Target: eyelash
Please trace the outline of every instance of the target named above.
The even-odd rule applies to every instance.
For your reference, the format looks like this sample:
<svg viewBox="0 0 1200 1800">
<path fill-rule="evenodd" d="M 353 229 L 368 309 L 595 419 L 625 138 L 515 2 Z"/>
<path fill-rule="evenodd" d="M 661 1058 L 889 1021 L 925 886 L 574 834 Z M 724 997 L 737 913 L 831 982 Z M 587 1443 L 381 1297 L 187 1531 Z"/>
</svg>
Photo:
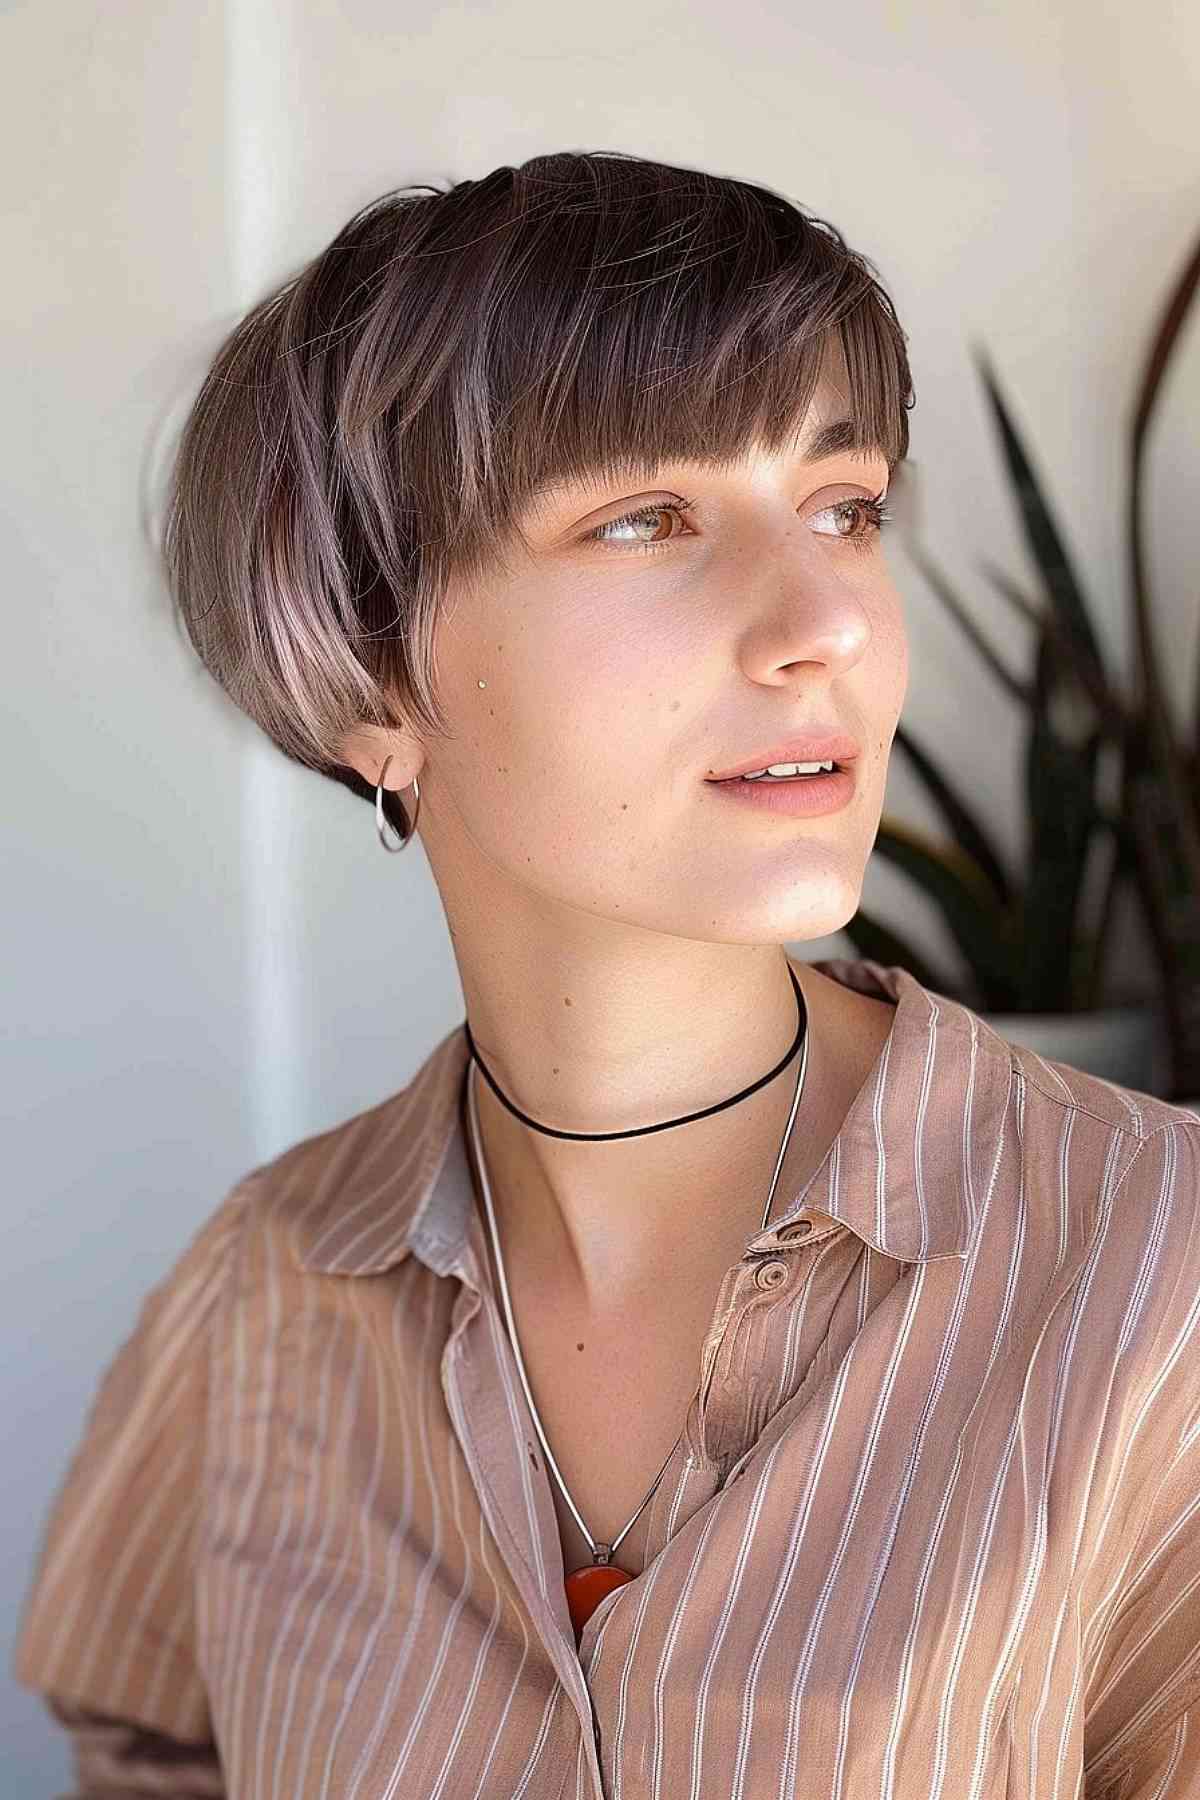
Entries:
<svg viewBox="0 0 1200 1800">
<path fill-rule="evenodd" d="M 659 552 L 677 540 L 673 537 L 656 543 L 648 542 L 621 544 L 614 543 L 600 534 L 616 527 L 630 524 L 650 515 L 663 512 L 673 512 L 681 515 L 694 511 L 698 500 L 677 499 L 674 503 L 653 503 L 607 521 L 584 535 L 583 541 L 593 541 L 620 551 Z M 868 529 L 849 537 L 839 533 L 837 537 L 860 551 L 871 549 L 883 526 L 894 517 L 885 506 L 886 489 L 872 497 L 851 496 L 823 508 L 821 512 L 834 511 L 842 507 L 862 508 L 868 520 Z"/>
</svg>

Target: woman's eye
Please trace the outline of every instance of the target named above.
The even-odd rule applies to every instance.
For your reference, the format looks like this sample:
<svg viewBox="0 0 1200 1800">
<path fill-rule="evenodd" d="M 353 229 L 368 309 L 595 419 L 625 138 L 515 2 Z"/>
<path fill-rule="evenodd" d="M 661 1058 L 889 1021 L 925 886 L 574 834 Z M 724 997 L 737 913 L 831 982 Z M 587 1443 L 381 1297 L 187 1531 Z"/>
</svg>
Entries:
<svg viewBox="0 0 1200 1800">
<path fill-rule="evenodd" d="M 667 546 L 680 535 L 691 535 L 663 529 L 663 516 L 671 515 L 680 520 L 698 504 L 693 500 L 678 500 L 671 503 L 651 503 L 604 523 L 585 534 L 585 540 L 607 544 L 619 549 L 654 552 Z M 830 518 L 835 522 L 830 530 L 818 530 L 818 534 L 842 539 L 857 549 L 871 549 L 882 527 L 892 516 L 885 508 L 886 489 L 873 497 L 850 496 L 818 510 L 809 517 L 816 520 Z"/>
<path fill-rule="evenodd" d="M 813 515 L 816 519 L 832 515 L 835 519 L 845 518 L 850 512 L 852 526 L 854 512 L 865 522 L 859 530 L 841 530 L 837 524 L 829 535 L 844 538 L 857 549 L 871 549 L 882 528 L 894 516 L 886 510 L 886 489 L 872 497 L 850 497 L 837 502 Z"/>
<path fill-rule="evenodd" d="M 644 506 L 605 523 L 586 534 L 586 539 L 606 543 L 617 543 L 620 547 L 653 548 L 658 544 L 670 541 L 675 534 L 668 531 L 664 536 L 658 515 L 673 515 L 680 518 L 695 502 L 681 501 L 674 503 L 657 503 Z M 644 525 L 649 529 L 646 537 L 610 538 L 607 534 L 630 529 L 636 530 Z"/>
</svg>

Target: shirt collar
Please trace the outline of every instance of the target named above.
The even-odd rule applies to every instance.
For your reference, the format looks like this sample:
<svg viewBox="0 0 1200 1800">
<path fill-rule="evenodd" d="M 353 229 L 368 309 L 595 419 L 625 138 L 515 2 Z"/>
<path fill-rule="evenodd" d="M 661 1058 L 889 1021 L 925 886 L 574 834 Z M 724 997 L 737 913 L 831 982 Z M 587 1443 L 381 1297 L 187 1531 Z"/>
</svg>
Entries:
<svg viewBox="0 0 1200 1800">
<path fill-rule="evenodd" d="M 753 1243 L 768 1249 L 780 1227 L 805 1210 L 837 1220 L 877 1250 L 907 1262 L 966 1255 L 998 1165 L 1012 1069 L 1011 1047 L 970 1008 L 924 986 L 902 967 L 855 959 L 829 959 L 812 964 L 819 973 L 897 1006 L 891 1032 L 821 1165 Z M 405 1088 L 378 1105 L 285 1151 L 270 1167 L 273 1188 L 283 1188 L 292 1253 L 305 1271 L 364 1276 L 389 1270 L 412 1252 L 439 1274 L 451 1271 L 462 1249 L 473 1204 L 473 1189 L 460 1111 L 463 1079 L 470 1056 L 462 1023 L 440 1041 Z"/>
</svg>

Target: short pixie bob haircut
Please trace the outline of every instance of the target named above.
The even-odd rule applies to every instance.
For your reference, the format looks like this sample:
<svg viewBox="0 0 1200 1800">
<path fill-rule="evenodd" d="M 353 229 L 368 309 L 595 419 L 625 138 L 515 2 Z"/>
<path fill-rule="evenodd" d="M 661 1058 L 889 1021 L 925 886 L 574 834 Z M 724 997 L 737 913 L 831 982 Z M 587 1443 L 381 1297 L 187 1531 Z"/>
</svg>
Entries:
<svg viewBox="0 0 1200 1800">
<path fill-rule="evenodd" d="M 162 550 L 176 617 L 211 675 L 286 755 L 373 800 L 375 790 L 339 759 L 343 736 L 365 723 L 436 737 L 449 729 L 436 692 L 434 635 L 449 583 L 487 577 L 521 536 L 517 520 L 547 484 L 592 476 L 642 479 L 675 458 L 722 466 L 760 443 L 776 454 L 792 443 L 812 400 L 831 335 L 839 334 L 850 389 L 851 453 L 883 453 L 892 471 L 907 455 L 912 389 L 904 333 L 871 265 L 835 229 L 764 186 L 614 151 L 550 153 L 439 189 L 422 183 L 386 193 L 354 214 L 327 247 L 243 317 L 220 347 L 185 420 L 170 472 Z M 409 830 L 398 796 L 385 794 L 385 811 L 397 830 Z"/>
</svg>

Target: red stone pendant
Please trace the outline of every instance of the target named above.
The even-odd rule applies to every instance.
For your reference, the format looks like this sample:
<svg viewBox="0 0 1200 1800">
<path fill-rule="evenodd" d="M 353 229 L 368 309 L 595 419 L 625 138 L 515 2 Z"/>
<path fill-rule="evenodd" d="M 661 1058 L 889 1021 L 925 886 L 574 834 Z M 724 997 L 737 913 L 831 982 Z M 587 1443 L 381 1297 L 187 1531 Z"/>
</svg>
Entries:
<svg viewBox="0 0 1200 1800">
<path fill-rule="evenodd" d="M 619 1566 L 611 1563 L 597 1563 L 574 1570 L 566 1576 L 564 1586 L 577 1646 L 580 1640 L 584 1626 L 603 1598 L 614 1589 L 631 1581 L 633 1577 Z"/>
</svg>

